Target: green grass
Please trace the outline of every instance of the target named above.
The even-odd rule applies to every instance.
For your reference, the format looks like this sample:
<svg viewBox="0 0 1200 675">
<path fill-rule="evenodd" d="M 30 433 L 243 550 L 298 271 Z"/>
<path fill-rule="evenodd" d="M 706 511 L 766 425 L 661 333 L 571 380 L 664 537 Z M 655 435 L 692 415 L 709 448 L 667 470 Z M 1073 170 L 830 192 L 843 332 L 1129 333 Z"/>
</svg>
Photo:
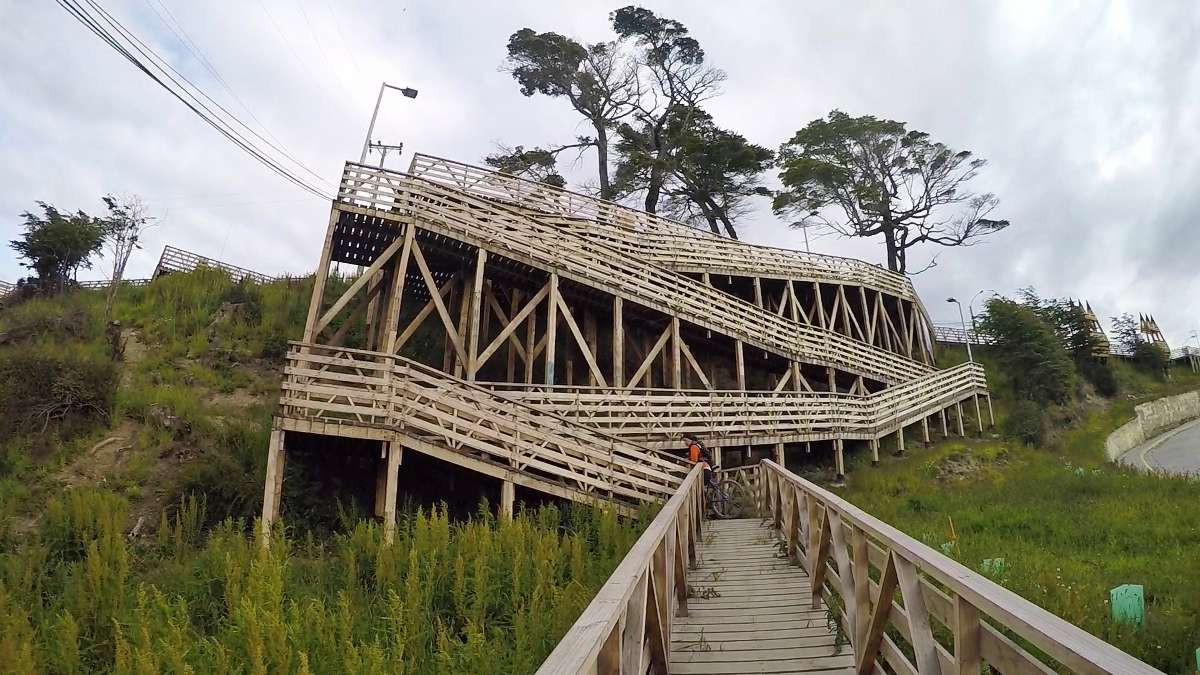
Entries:
<svg viewBox="0 0 1200 675">
<path fill-rule="evenodd" d="M 856 505 L 981 573 L 983 559 L 1004 558 L 1007 571 L 993 579 L 1022 596 L 1166 672 L 1192 673 L 1196 648 L 1200 646 L 1200 481 L 1141 473 L 1105 462 L 1104 440 L 1111 431 L 1131 418 L 1136 401 L 1200 387 L 1192 374 L 1176 373 L 1171 384 L 1162 384 L 1136 373 L 1120 372 L 1126 386 L 1140 392 L 1135 398 L 1120 397 L 1107 406 L 1055 411 L 1053 419 L 1074 421 L 1055 430 L 1054 440 L 1045 448 L 1033 448 L 1000 439 L 970 440 L 947 439 L 928 448 L 912 447 L 904 457 L 886 457 L 878 469 L 860 458 L 852 464 L 843 494 Z M 1112 623 L 1108 605 L 1109 589 L 1125 583 L 1145 586 L 1148 618 L 1141 629 Z M 998 398 L 998 409 L 1008 405 Z"/>
</svg>

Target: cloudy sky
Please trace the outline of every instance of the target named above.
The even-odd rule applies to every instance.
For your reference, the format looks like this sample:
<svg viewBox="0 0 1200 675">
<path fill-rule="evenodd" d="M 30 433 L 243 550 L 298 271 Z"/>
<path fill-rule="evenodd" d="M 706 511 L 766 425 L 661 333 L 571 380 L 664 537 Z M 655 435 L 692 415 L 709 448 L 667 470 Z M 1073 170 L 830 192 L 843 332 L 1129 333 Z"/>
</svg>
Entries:
<svg viewBox="0 0 1200 675">
<path fill-rule="evenodd" d="M 943 298 L 1035 286 L 1045 296 L 1088 298 L 1104 320 L 1123 312 L 1153 312 L 1175 346 L 1200 327 L 1200 240 L 1194 224 L 1200 212 L 1200 6 L 1193 2 L 881 2 L 646 2 L 642 5 L 683 22 L 704 47 L 712 64 L 728 72 L 722 95 L 708 104 L 718 123 L 772 148 L 830 109 L 897 119 L 990 161 L 973 186 L 1002 198 L 997 216 L 1012 220 L 1012 228 L 975 247 L 948 251 L 915 282 L 937 322 L 958 318 Z M 381 79 L 421 90 L 417 100 L 386 96 L 375 137 L 414 150 L 475 163 L 501 143 L 535 145 L 567 140 L 584 131 L 562 101 L 522 97 L 510 76 L 500 71 L 508 35 L 522 27 L 561 32 L 587 42 L 611 38 L 606 16 L 618 2 L 410 2 L 354 0 L 100 0 L 109 11 L 204 90 L 328 181 L 337 181 L 343 160 L 357 158 Z M 130 266 L 130 276 L 146 276 L 166 243 L 269 273 L 309 271 L 315 263 L 330 207 L 252 161 L 49 1 L 0 0 L 0 241 L 17 236 L 21 213 L 43 200 L 63 208 L 102 212 L 101 194 L 139 193 L 161 219 Z M 772 216 L 764 204 L 739 227 L 749 241 L 802 248 L 803 238 Z M 881 245 L 824 237 L 813 242 L 813 250 L 883 261 Z M 0 251 L 0 280 L 12 281 L 25 273 L 6 247 Z M 173 18 L 224 81 L 218 81 L 169 26 Z M 591 167 L 586 158 L 570 175 L 583 180 Z M 918 268 L 932 250 L 909 255 Z"/>
</svg>

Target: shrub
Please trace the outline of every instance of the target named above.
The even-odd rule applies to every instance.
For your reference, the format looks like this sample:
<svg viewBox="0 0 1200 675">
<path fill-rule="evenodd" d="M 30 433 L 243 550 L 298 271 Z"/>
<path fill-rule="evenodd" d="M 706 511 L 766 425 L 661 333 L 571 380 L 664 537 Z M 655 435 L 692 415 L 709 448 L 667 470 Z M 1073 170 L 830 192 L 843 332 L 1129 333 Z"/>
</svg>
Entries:
<svg viewBox="0 0 1200 675">
<path fill-rule="evenodd" d="M 1090 359 L 1078 361 L 1079 369 L 1083 377 L 1094 386 L 1099 394 L 1105 397 L 1115 396 L 1119 390 L 1119 385 L 1112 367 L 1107 363 Z"/>
<path fill-rule="evenodd" d="M 107 420 L 112 410 L 118 379 L 115 365 L 99 351 L 80 348 L 54 350 L 40 347 L 19 347 L 0 352 L 0 399 L 4 404 L 0 411 L 0 441 L 18 432 L 44 433 L 53 425 L 66 429 L 69 435 L 89 428 L 96 423 Z"/>
<path fill-rule="evenodd" d="M 1005 298 L 996 297 L 988 301 L 985 315 L 980 323 L 980 329 L 994 340 L 990 351 L 1010 379 L 1015 397 L 1044 404 L 1065 402 L 1073 391 L 1076 372 L 1072 361 L 1052 327 L 1047 324 L 1033 308 Z"/>
<path fill-rule="evenodd" d="M 1045 433 L 1045 418 L 1042 406 L 1032 401 L 1024 400 L 1017 402 L 1004 423 L 1003 431 L 1007 435 L 1022 442 L 1027 445 L 1037 445 L 1043 441 Z"/>
</svg>

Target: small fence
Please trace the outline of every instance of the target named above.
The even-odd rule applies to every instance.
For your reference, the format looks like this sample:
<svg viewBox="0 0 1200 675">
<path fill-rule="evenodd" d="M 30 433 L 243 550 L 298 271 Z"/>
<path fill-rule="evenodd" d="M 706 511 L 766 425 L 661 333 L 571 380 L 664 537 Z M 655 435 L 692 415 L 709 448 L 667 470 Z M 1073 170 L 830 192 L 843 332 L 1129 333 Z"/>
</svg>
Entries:
<svg viewBox="0 0 1200 675">
<path fill-rule="evenodd" d="M 152 275 L 155 279 L 163 275 L 175 272 L 189 272 L 202 267 L 221 270 L 226 273 L 235 281 L 247 280 L 261 284 L 267 284 L 277 280 L 277 278 L 170 246 L 164 246 L 163 251 Z"/>
</svg>

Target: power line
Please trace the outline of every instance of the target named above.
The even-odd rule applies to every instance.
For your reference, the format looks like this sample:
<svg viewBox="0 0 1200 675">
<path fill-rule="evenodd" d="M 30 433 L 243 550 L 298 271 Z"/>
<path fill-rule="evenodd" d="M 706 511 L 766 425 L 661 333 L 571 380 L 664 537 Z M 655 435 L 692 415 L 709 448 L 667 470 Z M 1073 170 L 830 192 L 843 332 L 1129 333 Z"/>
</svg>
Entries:
<svg viewBox="0 0 1200 675">
<path fill-rule="evenodd" d="M 282 142 L 270 132 L 269 128 L 260 120 L 246 103 L 236 93 L 208 58 L 164 0 L 154 0 L 170 18 L 170 22 L 160 13 L 151 0 L 145 0 L 147 5 L 161 22 L 174 34 L 176 38 L 242 108 L 250 117 L 274 142 L 261 137 L 264 142 L 309 174 L 328 185 L 333 186 L 328 180 L 309 168 L 284 148 Z"/>
<path fill-rule="evenodd" d="M 241 134 L 170 74 L 167 69 L 177 73 L 168 64 L 166 70 L 157 62 L 166 63 L 163 59 L 151 50 L 94 0 L 85 0 L 99 15 L 100 20 L 78 0 L 55 0 L 64 10 L 153 81 L 173 96 L 204 121 L 256 160 L 277 174 L 301 188 L 326 200 L 330 196 L 298 177 Z M 216 106 L 244 127 L 249 128 L 217 103 Z M 130 48 L 140 53 L 151 62 L 149 67 Z M 212 101 L 200 88 L 188 81 L 202 96 Z M 100 19 L 117 31 L 117 36 L 102 24 Z M 162 78 L 150 70 L 151 66 L 160 71 Z"/>
</svg>

